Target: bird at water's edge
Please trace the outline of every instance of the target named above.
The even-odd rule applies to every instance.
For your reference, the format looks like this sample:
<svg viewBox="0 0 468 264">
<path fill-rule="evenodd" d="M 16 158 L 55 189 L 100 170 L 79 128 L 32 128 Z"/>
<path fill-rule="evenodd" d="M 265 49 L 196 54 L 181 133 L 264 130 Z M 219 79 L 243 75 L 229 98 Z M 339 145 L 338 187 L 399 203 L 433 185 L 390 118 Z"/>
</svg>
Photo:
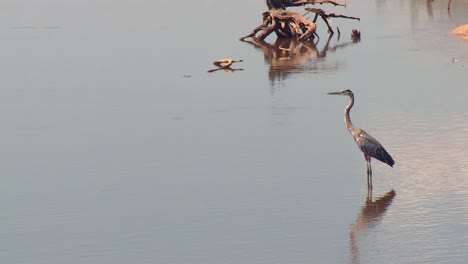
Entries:
<svg viewBox="0 0 468 264">
<path fill-rule="evenodd" d="M 344 119 L 346 126 L 353 137 L 360 150 L 363 152 L 366 161 L 367 169 L 367 175 L 368 187 L 372 189 L 372 179 L 371 158 L 374 158 L 383 162 L 387 164 L 392 167 L 396 163 L 390 155 L 378 141 L 363 130 L 353 125 L 351 121 L 349 113 L 354 104 L 354 95 L 352 91 L 347 89 L 339 92 L 327 93 L 330 95 L 342 95 L 350 97 L 350 103 L 346 106 L 344 114 Z"/>
</svg>

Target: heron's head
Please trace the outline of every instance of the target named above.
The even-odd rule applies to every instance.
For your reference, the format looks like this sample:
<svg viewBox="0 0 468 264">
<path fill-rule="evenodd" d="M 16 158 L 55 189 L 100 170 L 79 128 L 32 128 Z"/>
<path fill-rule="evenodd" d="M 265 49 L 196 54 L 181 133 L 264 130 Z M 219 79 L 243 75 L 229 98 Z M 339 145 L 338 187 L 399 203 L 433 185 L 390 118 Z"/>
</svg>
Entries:
<svg viewBox="0 0 468 264">
<path fill-rule="evenodd" d="M 327 94 L 329 95 L 337 95 L 352 96 L 354 95 L 352 91 L 348 89 L 344 90 L 337 92 L 333 92 Z"/>
</svg>

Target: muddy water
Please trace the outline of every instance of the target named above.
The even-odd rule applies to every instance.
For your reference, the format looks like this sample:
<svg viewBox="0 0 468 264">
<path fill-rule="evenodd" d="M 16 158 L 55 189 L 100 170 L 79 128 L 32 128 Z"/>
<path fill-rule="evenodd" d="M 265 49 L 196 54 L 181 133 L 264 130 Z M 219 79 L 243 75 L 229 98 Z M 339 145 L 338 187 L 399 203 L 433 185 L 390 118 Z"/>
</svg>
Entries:
<svg viewBox="0 0 468 264">
<path fill-rule="evenodd" d="M 468 44 L 450 33 L 451 29 L 467 22 L 468 2 L 454 0 L 449 14 L 445 2 L 365 0 L 347 3 L 347 8 L 321 6 L 328 11 L 361 17 L 361 22 L 332 19 L 342 34 L 327 41 L 325 25 L 318 21 L 319 42 L 314 45 L 268 39 L 262 46 L 237 40 L 260 23 L 265 4 L 261 1 L 193 1 L 189 3 L 120 0 L 70 1 L 47 0 L 40 3 L 6 1 L 1 10 L 0 36 L 2 43 L 0 114 L 1 126 L 0 263 L 433 263 L 466 263 L 468 259 L 468 209 L 467 118 Z M 372 194 L 367 191 L 364 159 L 344 126 L 342 113 L 348 98 L 325 95 L 343 89 L 352 89 L 357 101 L 351 113 L 352 120 L 380 141 L 396 161 L 395 168 L 373 161 L 374 187 Z M 226 57 L 245 60 L 232 66 L 238 71 L 206 73 L 214 67 L 210 62 Z M 350 39 L 351 29 L 361 30 L 361 42 L 353 43 Z"/>
</svg>

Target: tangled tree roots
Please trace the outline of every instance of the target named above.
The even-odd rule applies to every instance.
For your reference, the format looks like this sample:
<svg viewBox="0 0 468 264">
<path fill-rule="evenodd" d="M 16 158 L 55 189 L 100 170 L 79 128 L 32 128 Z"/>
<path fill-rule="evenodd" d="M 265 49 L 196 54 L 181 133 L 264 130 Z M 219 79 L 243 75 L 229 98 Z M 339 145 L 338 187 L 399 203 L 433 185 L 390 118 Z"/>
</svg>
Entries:
<svg viewBox="0 0 468 264">
<path fill-rule="evenodd" d="M 250 34 L 241 38 L 240 40 L 245 40 L 246 38 L 253 37 L 262 29 L 262 32 L 255 38 L 259 40 L 263 40 L 274 31 L 279 38 L 292 38 L 302 40 L 307 40 L 313 38 L 316 28 L 316 24 L 304 18 L 301 14 L 296 11 L 292 10 L 275 10 L 273 9 L 263 13 L 263 23 L 259 26 L 254 29 Z"/>
<path fill-rule="evenodd" d="M 331 3 L 335 5 L 343 5 L 338 2 L 326 0 L 276 0 L 278 1 L 269 0 L 267 3 L 269 7 L 280 8 L 278 9 L 271 9 L 268 11 L 263 13 L 263 23 L 257 27 L 248 35 L 239 39 L 244 40 L 250 37 L 259 40 L 263 40 L 272 33 L 275 32 L 278 38 L 286 38 L 302 40 L 312 40 L 316 35 L 316 21 L 320 16 L 327 26 L 329 34 L 335 34 L 329 22 L 329 18 L 343 18 L 360 20 L 359 18 L 332 13 L 326 13 L 323 9 L 313 8 L 305 8 L 305 10 L 315 14 L 313 21 L 310 21 L 297 11 L 283 9 L 287 6 L 290 6 L 309 3 Z M 257 37 L 256 34 L 260 31 L 261 31 Z"/>
</svg>

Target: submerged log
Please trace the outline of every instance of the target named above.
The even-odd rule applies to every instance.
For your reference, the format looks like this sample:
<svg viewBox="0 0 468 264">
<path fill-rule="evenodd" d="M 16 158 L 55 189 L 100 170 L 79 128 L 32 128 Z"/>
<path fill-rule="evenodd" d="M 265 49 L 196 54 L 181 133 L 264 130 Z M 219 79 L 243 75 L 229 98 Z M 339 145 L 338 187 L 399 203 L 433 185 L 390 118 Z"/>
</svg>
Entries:
<svg viewBox="0 0 468 264">
<path fill-rule="evenodd" d="M 351 38 L 353 43 L 357 43 L 360 42 L 361 38 L 361 34 L 360 31 L 359 31 L 355 29 L 352 30 Z"/>
<path fill-rule="evenodd" d="M 468 24 L 466 24 L 453 29 L 451 32 L 456 35 L 460 35 L 460 37 L 464 40 L 468 40 Z"/>
<path fill-rule="evenodd" d="M 223 70 L 228 73 L 231 73 L 235 71 L 243 71 L 243 69 L 241 68 L 235 69 L 231 68 L 231 67 L 233 63 L 241 62 L 244 60 L 234 60 L 231 58 L 223 58 L 225 59 L 220 59 L 213 62 L 214 65 L 218 67 L 218 68 L 213 69 L 206 71 L 210 73 L 213 72 L 220 70 Z"/>
<path fill-rule="evenodd" d="M 242 62 L 244 60 L 234 60 L 231 58 L 225 58 L 223 59 L 217 60 L 213 62 L 214 65 L 218 67 L 229 67 L 234 63 L 238 62 Z"/>
</svg>

